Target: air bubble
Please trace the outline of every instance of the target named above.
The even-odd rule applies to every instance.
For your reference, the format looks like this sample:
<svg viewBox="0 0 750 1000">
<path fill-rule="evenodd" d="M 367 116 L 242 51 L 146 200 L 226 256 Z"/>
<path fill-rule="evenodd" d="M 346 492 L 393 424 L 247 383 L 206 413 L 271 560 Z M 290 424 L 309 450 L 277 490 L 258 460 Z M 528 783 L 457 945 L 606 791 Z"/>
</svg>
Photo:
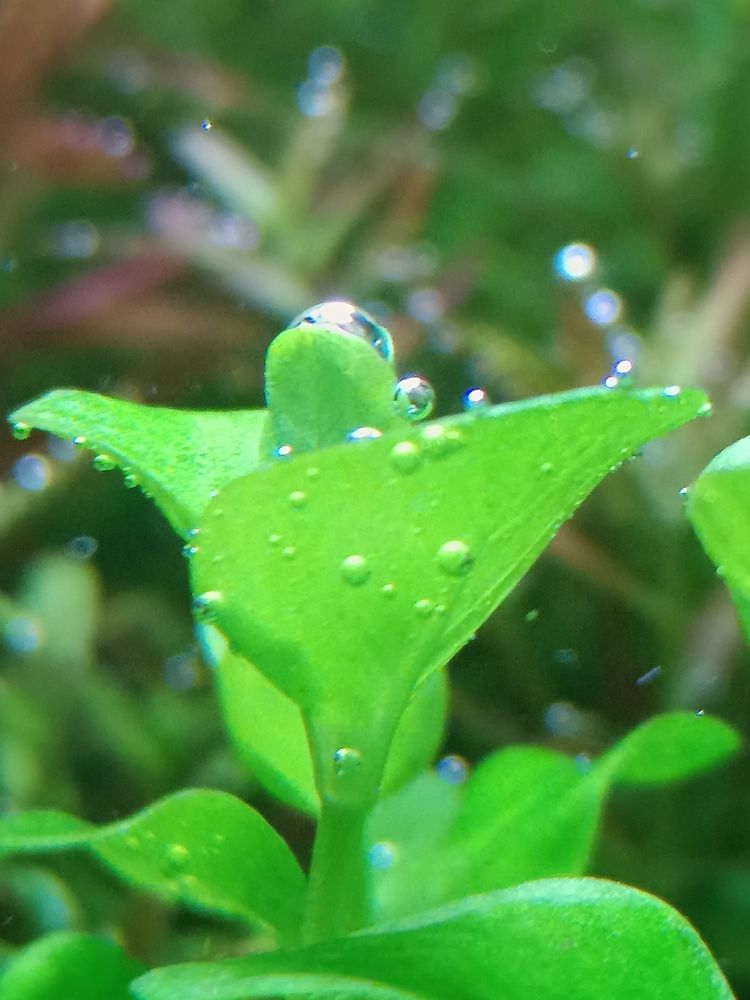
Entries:
<svg viewBox="0 0 750 1000">
<path fill-rule="evenodd" d="M 92 464 L 95 470 L 100 471 L 110 471 L 116 468 L 117 463 L 112 456 L 102 453 L 93 456 Z"/>
<path fill-rule="evenodd" d="M 417 422 L 426 419 L 434 409 L 435 401 L 435 395 L 434 390 L 428 381 L 420 376 L 414 375 L 403 377 L 397 382 L 394 393 L 394 404 L 397 411 L 400 415 L 413 422 Z"/>
<path fill-rule="evenodd" d="M 368 579 L 371 572 L 367 561 L 363 555 L 354 554 L 347 557 L 342 561 L 341 568 L 341 572 L 345 581 L 354 586 L 359 586 L 365 583 Z"/>
<path fill-rule="evenodd" d="M 361 755 L 357 750 L 347 747 L 341 747 L 332 753 L 332 760 L 334 769 L 334 773 L 337 778 L 349 777 L 358 771 L 361 765 Z"/>
<path fill-rule="evenodd" d="M 305 492 L 297 490 L 290 493 L 289 496 L 289 501 L 292 507 L 299 509 L 304 508 L 307 503 L 307 495 Z"/>
<path fill-rule="evenodd" d="M 327 301 L 314 306 L 295 317 L 289 324 L 289 328 L 319 328 L 359 338 L 374 348 L 387 362 L 393 360 L 393 346 L 389 332 L 381 326 L 366 312 L 354 304 L 344 301 Z"/>
<path fill-rule="evenodd" d="M 273 533 L 268 536 L 268 543 L 274 547 L 279 545 L 281 541 L 281 535 L 277 533 Z"/>
<path fill-rule="evenodd" d="M 192 601 L 192 609 L 196 617 L 201 621 L 206 622 L 212 622 L 215 618 L 215 612 L 222 599 L 222 593 L 215 590 L 207 591 L 195 596 Z"/>
<path fill-rule="evenodd" d="M 11 432 L 13 437 L 17 440 L 27 440 L 31 432 L 31 427 L 23 422 L 18 421 L 11 424 Z"/>
<path fill-rule="evenodd" d="M 475 560 L 467 544 L 460 540 L 451 540 L 444 543 L 438 551 L 437 556 L 438 562 L 442 570 L 447 574 L 453 576 L 465 575 L 471 568 Z"/>
<path fill-rule="evenodd" d="M 462 400 L 462 408 L 467 412 L 476 412 L 484 410 L 488 408 L 490 404 L 489 396 L 485 390 L 479 387 L 475 387 L 466 391 L 463 395 Z"/>
<path fill-rule="evenodd" d="M 420 464 L 422 459 L 420 447 L 415 443 L 410 441 L 403 441 L 395 444 L 391 450 L 390 455 L 391 463 L 396 470 L 401 473 L 408 474 L 416 470 Z"/>
<path fill-rule="evenodd" d="M 372 440 L 381 437 L 383 433 L 379 429 L 367 426 L 357 427 L 347 435 L 347 440 L 352 441 Z"/>
</svg>

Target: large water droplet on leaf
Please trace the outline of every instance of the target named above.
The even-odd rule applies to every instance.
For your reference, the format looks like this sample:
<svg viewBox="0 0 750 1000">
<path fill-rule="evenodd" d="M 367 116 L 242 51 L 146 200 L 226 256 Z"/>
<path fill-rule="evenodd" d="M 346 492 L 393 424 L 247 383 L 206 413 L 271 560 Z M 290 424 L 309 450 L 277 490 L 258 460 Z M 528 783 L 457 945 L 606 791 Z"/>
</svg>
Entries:
<svg viewBox="0 0 750 1000">
<path fill-rule="evenodd" d="M 341 778 L 348 777 L 356 773 L 359 769 L 361 765 L 361 754 L 355 749 L 347 747 L 342 747 L 333 752 L 332 758 L 335 776 Z"/>
<path fill-rule="evenodd" d="M 415 422 L 426 419 L 434 409 L 435 399 L 435 391 L 427 380 L 417 375 L 402 377 L 396 384 L 394 395 L 394 405 L 399 414 L 409 420 Z"/>
<path fill-rule="evenodd" d="M 391 361 L 393 357 L 393 346 L 389 332 L 374 320 L 366 311 L 351 303 L 344 301 L 330 301 L 317 304 L 301 313 L 289 323 L 289 328 L 306 327 L 316 327 L 360 338 L 370 345 L 387 361 Z"/>
<path fill-rule="evenodd" d="M 421 451 L 419 447 L 416 443 L 409 441 L 404 441 L 396 443 L 391 450 L 390 455 L 391 462 L 394 468 L 399 472 L 406 474 L 410 473 L 417 469 L 421 461 Z"/>
<path fill-rule="evenodd" d="M 467 544 L 460 540 L 451 540 L 444 543 L 440 548 L 437 555 L 439 565 L 443 571 L 449 575 L 456 576 L 463 575 L 469 571 L 474 561 L 473 556 Z"/>
<path fill-rule="evenodd" d="M 341 565 L 341 570 L 343 578 L 349 583 L 354 586 L 358 586 L 364 584 L 370 576 L 370 569 L 366 559 L 362 555 L 354 554 L 345 558 Z"/>
</svg>

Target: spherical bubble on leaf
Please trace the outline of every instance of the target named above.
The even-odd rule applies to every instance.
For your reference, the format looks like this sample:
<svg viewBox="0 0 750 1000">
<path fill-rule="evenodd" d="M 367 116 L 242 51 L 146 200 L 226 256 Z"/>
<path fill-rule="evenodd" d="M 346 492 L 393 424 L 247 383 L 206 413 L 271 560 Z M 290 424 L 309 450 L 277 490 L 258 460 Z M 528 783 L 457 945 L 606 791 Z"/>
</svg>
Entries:
<svg viewBox="0 0 750 1000">
<path fill-rule="evenodd" d="M 379 324 L 366 311 L 351 303 L 344 301 L 329 301 L 315 305 L 301 313 L 289 323 L 289 328 L 319 328 L 357 337 L 370 345 L 387 361 L 393 360 L 393 345 L 389 332 Z"/>
<path fill-rule="evenodd" d="M 402 377 L 396 384 L 394 395 L 394 404 L 397 411 L 400 415 L 413 422 L 424 420 L 430 415 L 434 408 L 435 402 L 435 393 L 433 388 L 427 380 L 417 375 Z"/>
</svg>

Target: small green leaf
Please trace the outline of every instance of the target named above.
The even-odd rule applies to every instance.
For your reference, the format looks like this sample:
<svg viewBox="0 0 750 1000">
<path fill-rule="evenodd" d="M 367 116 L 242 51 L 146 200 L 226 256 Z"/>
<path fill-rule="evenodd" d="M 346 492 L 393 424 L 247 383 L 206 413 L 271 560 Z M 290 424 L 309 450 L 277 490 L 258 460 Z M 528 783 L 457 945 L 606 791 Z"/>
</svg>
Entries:
<svg viewBox="0 0 750 1000">
<path fill-rule="evenodd" d="M 63 438 L 80 439 L 82 446 L 110 459 L 152 496 L 176 531 L 183 536 L 196 525 L 212 493 L 228 482 L 252 470 L 259 462 L 259 445 L 267 411 L 202 412 L 151 407 L 78 390 L 56 390 L 17 409 L 8 419 L 14 423 L 47 431 Z"/>
<path fill-rule="evenodd" d="M 100 829 L 62 813 L 30 811 L 0 820 L 0 854 L 60 851 L 73 848 L 86 848 L 127 881 L 172 902 L 273 928 L 284 936 L 293 937 L 300 922 L 306 880 L 284 841 L 253 809 L 224 792 L 192 789 L 169 797 L 125 820 Z"/>
<path fill-rule="evenodd" d="M 250 659 L 316 723 L 323 760 L 338 746 L 357 747 L 364 760 L 383 740 L 417 681 L 448 661 L 519 580 L 557 530 L 607 472 L 644 443 L 696 416 L 706 399 L 695 390 L 669 398 L 659 391 L 620 392 L 592 389 L 492 408 L 481 416 L 465 415 L 389 432 L 378 439 L 338 445 L 266 465 L 225 487 L 201 520 L 201 548 L 192 561 L 194 590 L 211 598 L 210 614 L 238 653 Z"/>
<path fill-rule="evenodd" d="M 719 968 L 695 930 L 671 906 L 645 893 L 617 884 L 591 879 L 537 881 L 493 894 L 472 897 L 417 917 L 304 949 L 256 955 L 220 962 L 179 966 L 149 972 L 132 986 L 139 1000 L 235 1000 L 281 995 L 333 1000 L 341 996 L 401 1000 L 558 1000 L 563 995 L 585 1000 L 731 1000 L 732 994 Z"/>
<path fill-rule="evenodd" d="M 31 944 L 10 961 L 0 979 L 0 990 L 3 1000 L 132 1000 L 129 984 L 144 971 L 144 966 L 126 956 L 110 939 L 82 933 L 60 932 L 44 937 Z"/>
<path fill-rule="evenodd" d="M 724 579 L 732 594 L 746 638 L 750 641 L 750 437 L 746 437 L 727 447 L 711 461 L 688 491 L 687 514 L 706 552 L 717 567 L 717 573 Z"/>
</svg>

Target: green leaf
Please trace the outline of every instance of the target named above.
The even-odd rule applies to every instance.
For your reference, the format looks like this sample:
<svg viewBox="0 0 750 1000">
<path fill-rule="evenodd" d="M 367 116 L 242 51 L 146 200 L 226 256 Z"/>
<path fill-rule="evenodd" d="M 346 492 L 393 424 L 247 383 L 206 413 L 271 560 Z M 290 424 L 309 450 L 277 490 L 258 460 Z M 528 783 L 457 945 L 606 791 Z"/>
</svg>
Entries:
<svg viewBox="0 0 750 1000">
<path fill-rule="evenodd" d="M 132 989 L 139 1000 L 235 1000 L 278 995 L 318 998 L 349 996 L 411 1000 L 557 1000 L 564 995 L 587 1000 L 731 1000 L 732 995 L 724 977 L 695 930 L 671 906 L 645 893 L 617 884 L 590 879 L 538 881 L 484 896 L 476 896 L 419 916 L 309 948 L 157 970 L 138 980 Z"/>
<path fill-rule="evenodd" d="M 319 799 L 315 785 L 308 739 L 300 709 L 248 661 L 227 651 L 226 642 L 218 631 L 210 626 L 200 626 L 201 644 L 214 665 L 222 711 L 227 729 L 240 757 L 265 788 L 282 801 L 313 816 L 319 811 Z M 383 782 L 385 792 L 391 792 L 405 784 L 430 763 L 441 739 L 446 707 L 446 680 L 444 672 L 440 671 L 425 679 L 416 689 L 399 722 L 390 751 Z"/>
<path fill-rule="evenodd" d="M 104 1000 L 133 1000 L 128 984 L 144 971 L 144 967 L 127 956 L 109 939 L 81 933 L 59 932 L 40 939 L 30 945 L 12 959 L 0 979 L 0 990 L 3 1000 Z"/>
<path fill-rule="evenodd" d="M 51 852 L 75 848 L 88 849 L 123 879 L 166 900 L 277 930 L 282 936 L 293 937 L 300 922 L 306 879 L 285 843 L 258 813 L 237 799 L 220 791 L 193 790 L 177 793 L 120 822 L 99 828 L 63 813 L 30 811 L 0 820 L 0 856 L 13 853 Z"/>
<path fill-rule="evenodd" d="M 78 390 L 56 390 L 17 409 L 8 418 L 16 425 L 41 429 L 64 438 L 81 439 L 82 445 L 110 459 L 152 496 L 179 535 L 186 535 L 197 523 L 213 491 L 253 469 L 259 461 L 259 444 L 266 417 L 266 411 L 202 412 L 151 407 Z"/>
<path fill-rule="evenodd" d="M 364 760 L 379 747 L 417 681 L 448 661 L 519 580 L 559 527 L 607 472 L 651 438 L 676 427 L 698 414 L 706 399 L 696 390 L 669 397 L 657 390 L 635 392 L 592 389 L 493 408 L 480 416 L 467 414 L 387 433 L 378 439 L 338 445 L 259 467 L 253 474 L 229 484 L 209 506 L 200 526 L 201 547 L 192 561 L 194 589 L 210 603 L 210 614 L 238 653 L 251 660 L 312 719 L 323 768 L 337 746 L 356 747 Z"/>
<path fill-rule="evenodd" d="M 547 876 L 582 874 L 586 869 L 607 795 L 613 783 L 658 784 L 679 780 L 720 763 L 740 747 L 737 732 L 720 719 L 680 711 L 656 717 L 636 728 L 587 770 L 571 758 L 539 747 L 510 747 L 496 752 L 479 764 L 463 790 L 463 800 L 451 826 L 436 840 L 430 832 L 404 841 L 398 825 L 382 821 L 383 806 L 376 811 L 375 836 L 391 845 L 395 860 L 390 868 L 372 873 L 376 910 L 380 915 L 399 916 L 472 893 L 484 892 Z M 421 799 L 419 787 L 414 794 Z"/>
<path fill-rule="evenodd" d="M 717 567 L 717 573 L 724 579 L 732 594 L 746 638 L 750 641 L 750 437 L 746 437 L 727 447 L 712 460 L 688 491 L 687 514 L 706 552 Z"/>
</svg>

